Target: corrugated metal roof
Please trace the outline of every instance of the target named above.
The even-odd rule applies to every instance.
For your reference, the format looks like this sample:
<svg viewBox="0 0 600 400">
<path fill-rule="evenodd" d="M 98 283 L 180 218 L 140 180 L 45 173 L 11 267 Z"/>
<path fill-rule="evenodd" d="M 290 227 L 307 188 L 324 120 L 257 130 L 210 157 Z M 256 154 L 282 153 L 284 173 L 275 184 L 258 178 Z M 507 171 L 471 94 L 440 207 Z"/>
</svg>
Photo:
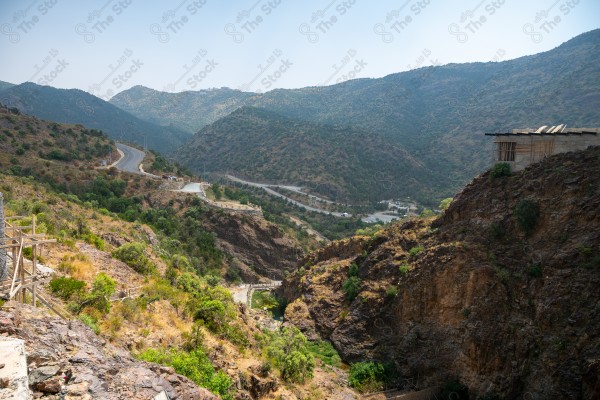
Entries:
<svg viewBox="0 0 600 400">
<path fill-rule="evenodd" d="M 526 128 L 522 129 L 513 129 L 512 132 L 506 132 L 484 133 L 488 136 L 524 136 L 528 135 L 535 136 L 552 136 L 575 135 L 596 135 L 600 132 L 600 128 L 572 128 L 566 129 L 564 125 L 559 125 L 548 128 L 544 126 L 537 129 Z"/>
</svg>

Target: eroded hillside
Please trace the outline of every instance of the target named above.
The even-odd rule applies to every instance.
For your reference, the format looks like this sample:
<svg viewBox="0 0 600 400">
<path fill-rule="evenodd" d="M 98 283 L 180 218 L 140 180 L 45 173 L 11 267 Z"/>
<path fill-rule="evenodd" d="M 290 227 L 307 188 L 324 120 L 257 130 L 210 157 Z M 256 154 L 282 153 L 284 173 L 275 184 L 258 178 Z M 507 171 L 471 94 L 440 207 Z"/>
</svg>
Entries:
<svg viewBox="0 0 600 400">
<path fill-rule="evenodd" d="M 371 360 L 394 363 L 396 371 L 396 386 L 424 388 L 458 380 L 475 395 L 505 398 L 572 398 L 591 399 L 600 397 L 600 317 L 600 147 L 580 152 L 555 155 L 512 176 L 492 177 L 489 172 L 474 179 L 456 198 L 444 215 L 434 220 L 413 220 L 392 226 L 372 238 L 354 238 L 334 243 L 306 259 L 303 266 L 284 282 L 283 295 L 289 302 L 285 317 L 312 337 L 317 335 L 330 340 L 347 362 Z"/>
</svg>

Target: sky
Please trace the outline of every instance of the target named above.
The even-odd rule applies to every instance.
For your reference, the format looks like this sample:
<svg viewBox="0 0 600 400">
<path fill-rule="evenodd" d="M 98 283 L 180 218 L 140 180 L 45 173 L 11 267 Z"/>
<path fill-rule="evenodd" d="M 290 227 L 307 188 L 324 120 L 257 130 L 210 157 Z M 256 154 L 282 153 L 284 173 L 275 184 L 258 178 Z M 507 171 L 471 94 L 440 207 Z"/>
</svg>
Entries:
<svg viewBox="0 0 600 400">
<path fill-rule="evenodd" d="M 470 62 L 499 62 L 549 50 L 580 34 L 600 27 L 600 0 L 455 0 L 171 0 L 0 0 L 0 80 L 18 84 L 27 81 L 60 88 L 79 88 L 106 100 L 135 84 L 170 92 L 226 87 L 253 92 L 265 92 L 273 89 L 329 85 L 357 78 L 376 78 L 425 66 Z"/>
</svg>

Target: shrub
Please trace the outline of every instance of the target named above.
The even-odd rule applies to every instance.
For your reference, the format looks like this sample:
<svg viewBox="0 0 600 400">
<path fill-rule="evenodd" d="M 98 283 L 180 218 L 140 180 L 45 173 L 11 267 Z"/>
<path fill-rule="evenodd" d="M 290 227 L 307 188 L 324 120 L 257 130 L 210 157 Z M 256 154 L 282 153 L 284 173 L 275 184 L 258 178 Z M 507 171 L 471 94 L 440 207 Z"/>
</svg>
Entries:
<svg viewBox="0 0 600 400">
<path fill-rule="evenodd" d="M 349 377 L 349 382 L 350 386 L 356 389 L 360 392 L 368 392 L 382 389 L 385 379 L 386 372 L 383 364 L 375 362 L 360 362 L 351 365 Z"/>
<path fill-rule="evenodd" d="M 518 223 L 521 228 L 525 233 L 528 236 L 533 232 L 537 224 L 539 218 L 540 212 L 539 207 L 537 203 L 531 200 L 527 199 L 521 199 L 515 208 L 515 212 L 514 213 Z"/>
<path fill-rule="evenodd" d="M 351 302 L 355 299 L 359 292 L 360 282 L 360 277 L 352 276 L 343 282 L 342 289 L 345 294 L 348 301 Z"/>
<path fill-rule="evenodd" d="M 224 325 L 226 321 L 226 312 L 225 307 L 222 302 L 215 300 L 205 300 L 200 303 L 198 307 L 194 316 L 194 320 L 203 320 L 208 328 L 212 331 L 216 332 L 220 332 Z"/>
<path fill-rule="evenodd" d="M 321 360 L 325 364 L 338 367 L 342 365 L 340 356 L 330 342 L 321 340 L 316 341 L 308 342 L 308 348 L 313 355 Z"/>
<path fill-rule="evenodd" d="M 510 176 L 511 174 L 511 169 L 510 164 L 506 163 L 496 163 L 492 168 L 490 174 L 491 178 L 497 178 L 501 177 Z"/>
<path fill-rule="evenodd" d="M 144 255 L 145 245 L 141 243 L 128 243 L 123 245 L 113 252 L 112 256 L 124 262 L 136 271 L 143 274 L 147 274 L 153 271 L 155 268 L 154 264 Z"/>
<path fill-rule="evenodd" d="M 65 277 L 59 277 L 51 280 L 49 285 L 52 293 L 64 300 L 69 300 L 77 294 L 81 294 L 85 286 L 85 282 L 73 278 Z"/>
<path fill-rule="evenodd" d="M 150 362 L 161 364 L 173 367 L 176 372 L 187 377 L 200 386 L 220 395 L 223 400 L 233 399 L 231 390 L 234 381 L 221 371 L 216 372 L 212 363 L 206 354 L 200 348 L 189 352 L 174 350 L 166 350 L 148 349 L 137 355 L 137 358 Z"/>
<path fill-rule="evenodd" d="M 111 277 L 104 273 L 99 273 L 92 284 L 92 288 L 82 305 L 86 304 L 91 306 L 102 312 L 107 313 L 110 309 L 110 296 L 115 292 L 116 282 Z"/>
<path fill-rule="evenodd" d="M 349 277 L 358 276 L 359 268 L 357 264 L 353 262 L 353 263 L 350 264 L 348 271 L 348 275 Z"/>
<path fill-rule="evenodd" d="M 281 377 L 286 381 L 302 383 L 307 379 L 313 377 L 314 363 L 314 359 L 308 347 L 308 343 L 306 338 L 296 327 L 284 327 L 280 333 L 273 332 L 267 339 L 269 344 L 266 350 L 268 355 L 274 362 L 281 372 Z"/>
<path fill-rule="evenodd" d="M 386 290 L 386 297 L 391 298 L 393 298 L 397 296 L 398 294 L 398 290 L 396 286 L 394 286 L 390 285 L 392 286 L 388 286 Z"/>
<path fill-rule="evenodd" d="M 87 314 L 84 313 L 79 316 L 80 321 L 86 325 L 93 330 L 96 334 L 100 334 L 100 330 L 97 324 L 97 319 Z"/>
<path fill-rule="evenodd" d="M 399 268 L 400 273 L 404 275 L 408 273 L 410 267 L 408 263 L 404 263 L 400 265 Z"/>
<path fill-rule="evenodd" d="M 425 249 L 424 248 L 423 246 L 414 246 L 416 247 L 412 247 L 409 251 L 409 257 L 415 257 L 421 252 Z"/>
<path fill-rule="evenodd" d="M 440 210 L 444 211 L 448 209 L 453 200 L 453 198 L 449 197 L 451 198 L 445 198 L 440 202 L 439 206 L 438 206 Z"/>
</svg>

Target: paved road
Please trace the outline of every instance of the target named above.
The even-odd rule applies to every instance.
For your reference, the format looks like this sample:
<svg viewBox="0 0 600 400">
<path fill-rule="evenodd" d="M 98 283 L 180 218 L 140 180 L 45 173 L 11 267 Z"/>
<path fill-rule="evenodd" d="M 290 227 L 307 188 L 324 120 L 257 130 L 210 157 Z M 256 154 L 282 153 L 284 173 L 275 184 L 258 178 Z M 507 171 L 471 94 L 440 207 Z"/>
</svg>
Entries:
<svg viewBox="0 0 600 400">
<path fill-rule="evenodd" d="M 243 180 L 234 176 L 230 175 L 225 175 L 229 180 L 240 183 L 250 186 L 257 187 L 261 188 L 271 195 L 285 199 L 289 202 L 304 208 L 310 211 L 326 214 L 328 214 L 339 217 L 346 216 L 342 213 L 336 212 L 332 212 L 314 207 L 309 206 L 297 201 L 290 198 L 270 188 L 273 187 L 282 187 L 291 190 L 290 188 L 299 189 L 298 187 L 291 186 L 273 185 L 257 183 Z M 307 194 L 298 190 L 293 190 L 302 194 Z"/>
<path fill-rule="evenodd" d="M 122 151 L 124 155 L 122 159 L 116 164 L 116 168 L 126 172 L 135 173 L 140 174 L 139 166 L 145 156 L 144 152 L 134 148 L 121 143 L 116 143 L 117 148 Z"/>
</svg>

